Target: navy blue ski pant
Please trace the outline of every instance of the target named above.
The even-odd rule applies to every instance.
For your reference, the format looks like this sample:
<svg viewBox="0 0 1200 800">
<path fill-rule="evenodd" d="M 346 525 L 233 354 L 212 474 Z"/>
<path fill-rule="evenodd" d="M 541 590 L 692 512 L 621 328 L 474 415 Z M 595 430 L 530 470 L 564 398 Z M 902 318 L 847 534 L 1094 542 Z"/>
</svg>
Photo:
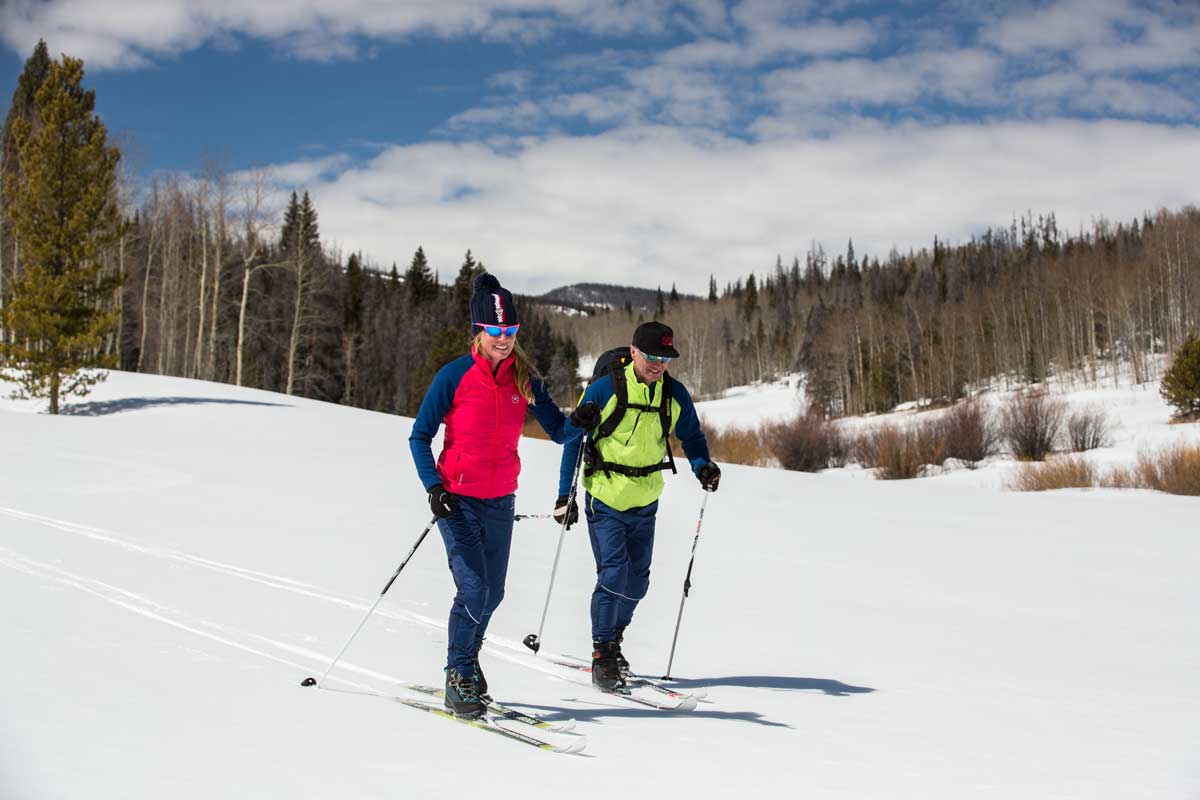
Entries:
<svg viewBox="0 0 1200 800">
<path fill-rule="evenodd" d="M 446 548 L 449 566 L 457 589 L 449 616 L 447 666 L 469 675 L 475 658 L 482 644 L 490 618 L 503 599 L 509 558 L 514 517 L 515 494 L 493 499 L 479 499 L 460 496 L 460 506 L 456 512 L 437 522 Z"/>
<path fill-rule="evenodd" d="M 639 601 L 644 598 L 648 589 L 658 502 L 620 512 L 590 495 L 585 495 L 585 510 L 591 545 L 596 564 L 597 580 L 591 602 L 592 640 L 602 642 L 615 640 L 617 629 L 628 626 Z"/>
</svg>

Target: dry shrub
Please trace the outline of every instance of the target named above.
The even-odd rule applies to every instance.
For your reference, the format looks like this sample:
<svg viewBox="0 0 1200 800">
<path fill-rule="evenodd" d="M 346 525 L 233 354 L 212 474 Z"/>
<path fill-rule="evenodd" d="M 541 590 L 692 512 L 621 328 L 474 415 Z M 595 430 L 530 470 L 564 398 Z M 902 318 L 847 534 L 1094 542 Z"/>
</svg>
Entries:
<svg viewBox="0 0 1200 800">
<path fill-rule="evenodd" d="M 983 404 L 975 399 L 968 399 L 957 404 L 941 418 L 941 426 L 945 457 L 958 459 L 973 465 L 995 454 L 998 443 L 996 431 Z"/>
<path fill-rule="evenodd" d="M 765 466 L 769 458 L 770 451 L 766 445 L 764 428 L 725 428 L 723 429 L 709 429 L 705 431 L 710 454 L 715 461 L 723 463 L 732 463 L 756 466 Z"/>
<path fill-rule="evenodd" d="M 1100 478 L 1098 485 L 1104 488 L 1125 489 L 1133 489 L 1144 488 L 1139 477 L 1137 470 L 1122 466 L 1116 466 Z"/>
<path fill-rule="evenodd" d="M 1016 396 L 1003 407 L 1000 414 L 1000 436 L 1007 444 L 1016 458 L 1027 461 L 1042 461 L 1054 450 L 1062 425 L 1067 407 L 1063 401 L 1049 398 L 1043 393 L 1030 393 Z"/>
<path fill-rule="evenodd" d="M 1200 445 L 1177 445 L 1153 455 L 1147 454 L 1138 455 L 1137 474 L 1140 484 L 1144 487 L 1173 494 L 1195 496 L 1200 496 Z"/>
<path fill-rule="evenodd" d="M 908 430 L 912 445 L 916 451 L 915 456 L 922 465 L 942 465 L 949 456 L 946 452 L 944 427 L 942 420 L 928 420 L 917 424 Z"/>
<path fill-rule="evenodd" d="M 930 463 L 922 457 L 922 436 L 918 428 L 905 428 L 892 424 L 885 424 L 876 427 L 862 435 L 857 444 L 858 457 L 866 466 L 876 469 L 876 478 L 886 480 L 911 479 L 920 476 L 925 463 Z M 925 447 L 931 446 L 926 440 Z"/>
<path fill-rule="evenodd" d="M 771 450 L 785 469 L 808 472 L 845 465 L 848 455 L 847 443 L 839 428 L 831 421 L 815 413 L 810 412 L 765 429 L 763 433 Z"/>
<path fill-rule="evenodd" d="M 1111 445 L 1112 441 L 1111 431 L 1112 423 L 1104 411 L 1096 407 L 1089 407 L 1072 413 L 1067 417 L 1066 428 L 1071 451 L 1082 452 Z"/>
<path fill-rule="evenodd" d="M 1010 484 L 1010 488 L 1019 491 L 1042 491 L 1073 488 L 1090 488 L 1096 484 L 1096 474 L 1094 469 L 1085 459 L 1074 456 L 1068 456 L 1037 464 L 1027 463 L 1019 466 Z"/>
</svg>

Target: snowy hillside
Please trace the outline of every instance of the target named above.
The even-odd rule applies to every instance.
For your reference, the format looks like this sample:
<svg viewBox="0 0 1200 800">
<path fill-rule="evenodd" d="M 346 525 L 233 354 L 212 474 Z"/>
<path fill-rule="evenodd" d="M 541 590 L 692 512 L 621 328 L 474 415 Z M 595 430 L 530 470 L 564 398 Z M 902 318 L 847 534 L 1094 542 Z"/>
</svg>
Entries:
<svg viewBox="0 0 1200 800">
<path fill-rule="evenodd" d="M 1139 491 L 1020 494 L 937 479 L 891 483 L 731 466 L 707 510 L 673 672 L 680 688 L 708 692 L 691 714 L 664 714 L 597 693 L 519 644 L 538 625 L 558 532 L 548 520 L 517 522 L 508 590 L 481 659 L 498 700 L 557 719 L 574 718 L 588 748 L 582 756 L 548 754 L 366 694 L 407 682 L 440 683 L 451 584 L 440 539 L 427 539 L 323 689 L 301 688 L 302 678 L 322 672 L 409 549 L 430 515 L 406 448 L 410 420 L 217 384 L 116 373 L 70 416 L 35 415 L 32 404 L 0 401 L 0 636 L 1 641 L 0 798 L 302 798 L 795 796 L 809 798 L 1200 798 L 1200 522 L 1200 500 Z M 634 668 L 650 676 L 663 672 L 702 494 L 692 477 L 667 479 L 650 592 L 625 640 Z M 569 532 L 541 651 L 586 655 L 593 566 L 585 530 Z M 558 447 L 525 440 L 518 513 L 546 512 L 556 493 Z"/>
</svg>

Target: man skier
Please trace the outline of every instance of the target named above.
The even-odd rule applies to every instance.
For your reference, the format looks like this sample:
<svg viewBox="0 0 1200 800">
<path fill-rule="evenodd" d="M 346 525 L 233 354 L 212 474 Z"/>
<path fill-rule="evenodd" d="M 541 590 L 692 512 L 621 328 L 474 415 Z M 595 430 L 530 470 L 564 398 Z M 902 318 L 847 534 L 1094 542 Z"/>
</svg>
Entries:
<svg viewBox="0 0 1200 800">
<path fill-rule="evenodd" d="M 678 356 L 670 326 L 650 321 L 636 328 L 629 351 L 610 351 L 597 362 L 597 376 L 584 393 L 566 431 L 554 519 L 569 526 L 579 520 L 577 503 L 568 501 L 579 447 L 585 446 L 583 480 L 585 513 L 598 576 L 591 602 L 593 650 L 592 681 L 602 691 L 621 691 L 631 670 L 620 649 L 624 631 L 630 623 L 635 609 L 648 590 L 658 498 L 664 489 L 662 470 L 677 471 L 667 438 L 673 429 L 680 441 L 692 470 L 706 491 L 717 491 L 721 472 L 713 463 L 689 391 L 665 372 L 667 363 Z M 583 442 L 584 432 L 592 434 Z"/>
</svg>

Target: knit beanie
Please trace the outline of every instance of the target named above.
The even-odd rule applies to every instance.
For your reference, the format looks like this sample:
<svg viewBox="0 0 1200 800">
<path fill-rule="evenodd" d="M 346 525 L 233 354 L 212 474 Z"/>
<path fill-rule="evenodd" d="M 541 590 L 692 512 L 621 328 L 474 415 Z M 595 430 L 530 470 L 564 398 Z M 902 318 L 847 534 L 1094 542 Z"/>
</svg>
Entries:
<svg viewBox="0 0 1200 800">
<path fill-rule="evenodd" d="M 519 324 L 519 317 L 511 293 L 502 287 L 496 277 L 489 273 L 484 273 L 475 279 L 470 304 L 471 320 L 473 324 L 496 325 L 508 326 Z"/>
</svg>

